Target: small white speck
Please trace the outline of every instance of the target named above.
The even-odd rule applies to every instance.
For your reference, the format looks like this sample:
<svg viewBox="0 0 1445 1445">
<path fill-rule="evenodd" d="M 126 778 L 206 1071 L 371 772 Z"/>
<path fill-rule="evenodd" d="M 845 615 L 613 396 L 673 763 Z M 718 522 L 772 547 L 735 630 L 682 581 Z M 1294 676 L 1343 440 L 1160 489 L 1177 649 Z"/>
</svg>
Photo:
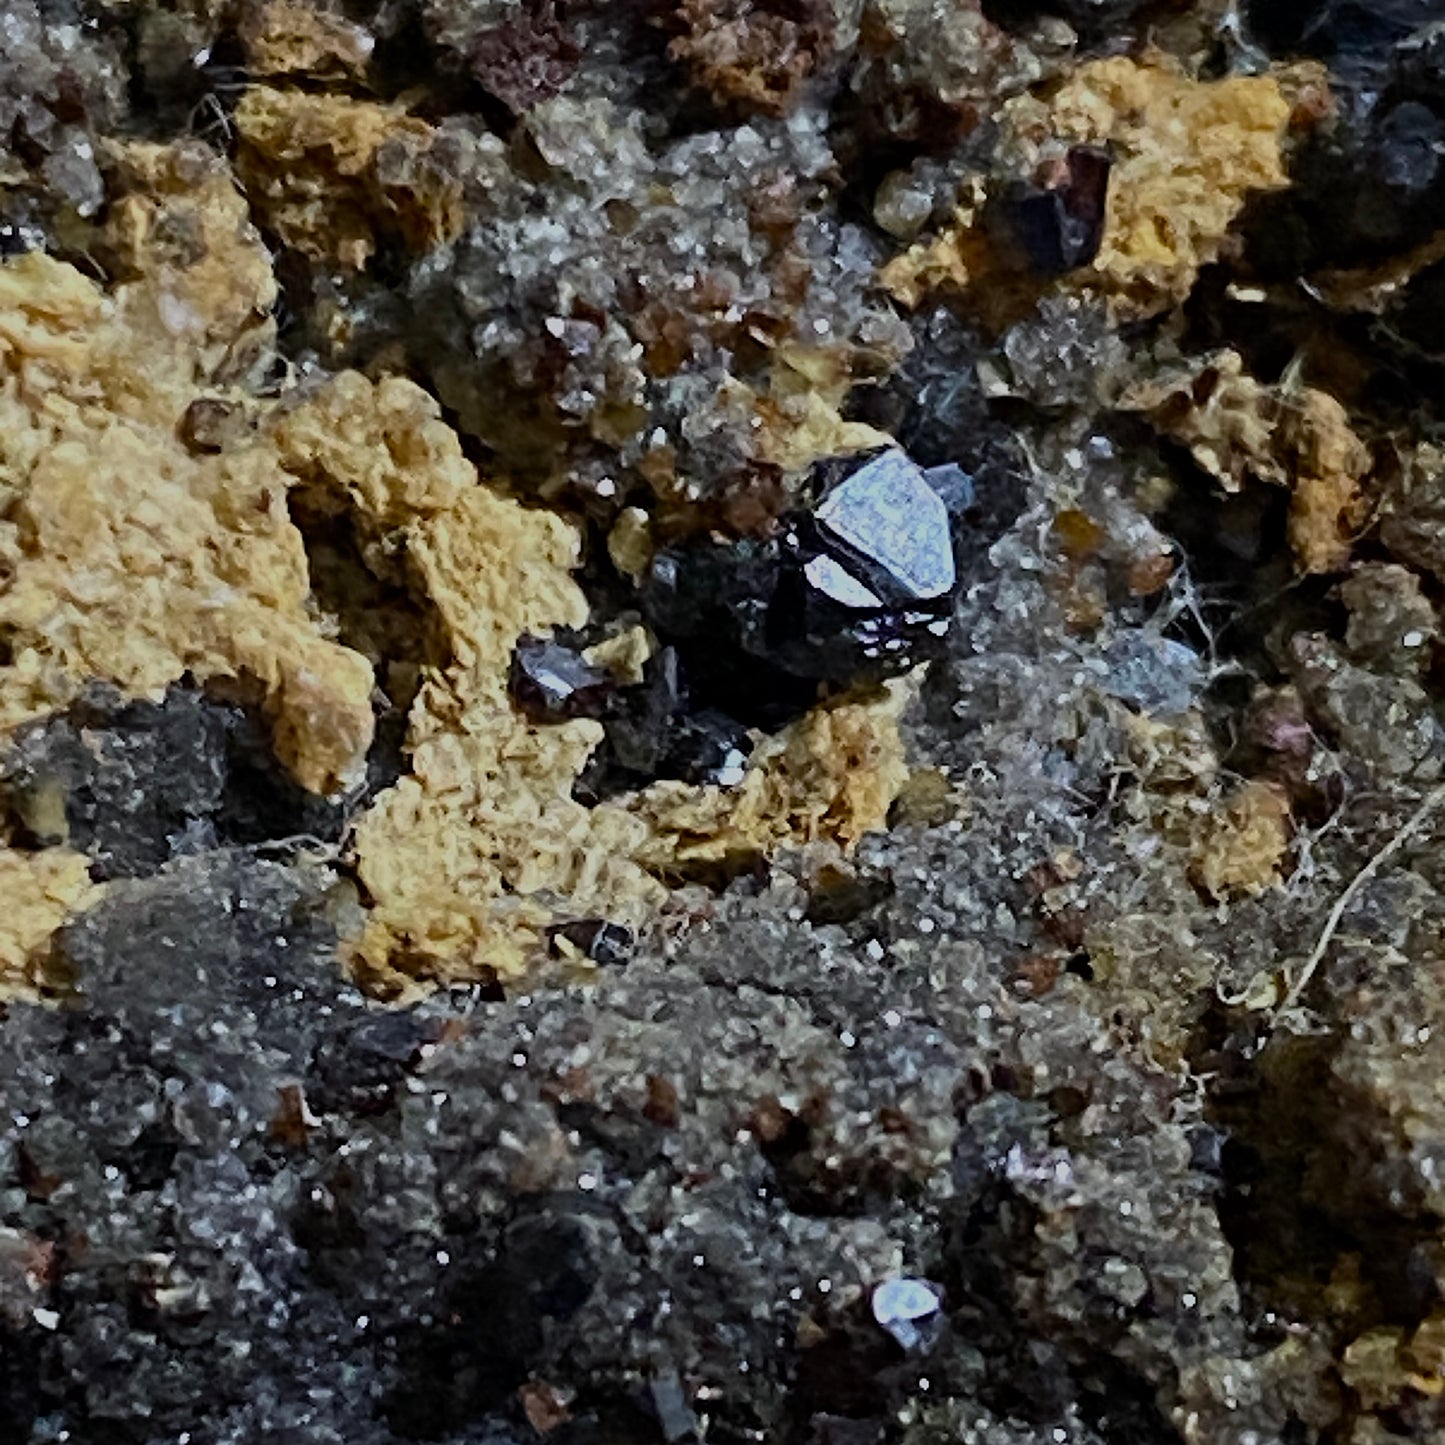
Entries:
<svg viewBox="0 0 1445 1445">
<path fill-rule="evenodd" d="M 360 1315 L 355 1322 L 355 1328 L 359 1331 L 364 1331 L 368 1328 L 370 1323 L 369 1316 L 365 1315 Z"/>
<path fill-rule="evenodd" d="M 515 1052 L 511 1057 L 511 1061 L 514 1066 L 520 1068 L 525 1067 L 527 1063 L 527 1056 L 521 1052 Z"/>
<path fill-rule="evenodd" d="M 36 1323 L 44 1329 L 52 1331 L 58 1327 L 60 1316 L 55 1310 L 37 1308 L 32 1311 L 32 1316 Z"/>
<path fill-rule="evenodd" d="M 888 1028 L 897 1028 L 901 1022 L 901 1015 L 897 1010 L 889 1009 L 883 1013 L 883 1021 Z"/>
<path fill-rule="evenodd" d="M 444 1267 L 450 1264 L 450 1256 L 448 1252 L 444 1250 L 440 1250 L 436 1252 L 435 1258 L 438 1264 Z"/>
<path fill-rule="evenodd" d="M 695 1267 L 703 1267 L 706 1263 L 704 1254 L 695 1254 L 692 1258 L 692 1262 Z"/>
<path fill-rule="evenodd" d="M 824 1277 L 819 1280 L 817 1286 L 819 1293 L 826 1295 L 831 1292 L 832 1282 L 829 1278 Z"/>
<path fill-rule="evenodd" d="M 579 1189 L 585 1192 L 589 1192 L 595 1190 L 599 1181 L 595 1174 L 588 1172 L 584 1172 L 578 1176 L 577 1185 Z"/>
<path fill-rule="evenodd" d="M 846 1048 L 852 1048 L 856 1043 L 856 1036 L 850 1031 L 845 1030 L 840 1033 L 839 1038 L 841 1044 Z"/>
<path fill-rule="evenodd" d="M 721 786 L 732 786 L 742 781 L 746 771 L 746 756 L 737 749 L 731 749 L 723 762 L 715 772 L 714 781 Z M 802 916 L 801 909 L 798 916 Z"/>
<path fill-rule="evenodd" d="M 923 1341 L 924 1333 L 919 1323 L 935 1317 L 941 1308 L 941 1300 L 934 1287 L 924 1280 L 904 1277 L 885 1280 L 873 1290 L 871 1303 L 874 1320 L 906 1350 L 916 1349 Z"/>
</svg>

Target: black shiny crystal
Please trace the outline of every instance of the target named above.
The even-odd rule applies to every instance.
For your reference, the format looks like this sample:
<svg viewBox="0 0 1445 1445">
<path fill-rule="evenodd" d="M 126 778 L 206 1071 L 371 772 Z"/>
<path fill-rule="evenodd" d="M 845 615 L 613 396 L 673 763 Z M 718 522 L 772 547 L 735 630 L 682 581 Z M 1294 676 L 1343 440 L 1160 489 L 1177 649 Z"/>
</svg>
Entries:
<svg viewBox="0 0 1445 1445">
<path fill-rule="evenodd" d="M 989 205 L 986 224 L 996 241 L 1017 254 L 1017 258 L 1042 275 L 1061 275 L 1091 263 L 1099 251 L 1104 229 L 1110 164 L 1109 154 L 1097 148 L 1080 146 L 1069 150 L 1065 180 L 1054 187 L 1022 182 L 1007 189 Z"/>
<path fill-rule="evenodd" d="M 872 681 L 900 672 L 935 651 L 946 632 L 958 576 L 954 552 L 954 520 L 973 503 L 973 479 L 955 464 L 924 470 L 897 447 L 861 459 L 835 459 L 818 466 L 813 504 L 785 516 L 771 538 L 688 540 L 657 552 L 636 596 L 659 645 L 638 683 L 626 684 L 586 659 L 581 637 L 522 638 L 513 657 L 510 688 L 518 705 L 538 722 L 590 716 L 603 722 L 605 732 L 573 794 L 588 805 L 661 778 L 728 787 L 742 780 L 753 745 L 752 729 L 775 730 L 816 702 L 820 688 Z"/>
<path fill-rule="evenodd" d="M 627 962 L 634 952 L 636 940 L 632 930 L 623 925 L 606 920 L 590 919 L 563 924 L 552 928 L 549 935 L 554 951 L 560 952 L 559 942 L 564 941 L 576 948 L 586 957 L 602 967 L 619 966 Z"/>
<path fill-rule="evenodd" d="M 663 777 L 693 783 L 731 785 L 740 780 L 753 744 L 745 727 L 732 716 L 716 707 L 694 705 L 676 648 L 664 647 L 647 664 L 641 684 L 617 690 L 604 721 L 605 736 L 578 785 L 577 796 L 588 803 Z"/>
<path fill-rule="evenodd" d="M 655 558 L 641 589 L 644 612 L 657 633 L 675 644 L 687 659 L 690 679 L 702 695 L 745 717 L 765 713 L 773 700 L 790 707 L 819 682 L 839 684 L 882 677 L 904 669 L 932 648 L 944 633 L 957 578 L 951 509 L 966 506 L 972 495 L 966 474 L 948 466 L 927 474 L 898 448 L 870 457 L 825 492 L 811 509 L 786 516 L 778 535 L 766 541 L 703 542 L 663 550 Z"/>
<path fill-rule="evenodd" d="M 608 670 L 588 662 L 580 650 L 561 641 L 527 635 L 520 639 L 513 654 L 510 681 L 512 695 L 524 712 L 537 721 L 559 721 L 582 717 L 600 717 L 607 709 L 617 688 L 616 679 Z"/>
</svg>

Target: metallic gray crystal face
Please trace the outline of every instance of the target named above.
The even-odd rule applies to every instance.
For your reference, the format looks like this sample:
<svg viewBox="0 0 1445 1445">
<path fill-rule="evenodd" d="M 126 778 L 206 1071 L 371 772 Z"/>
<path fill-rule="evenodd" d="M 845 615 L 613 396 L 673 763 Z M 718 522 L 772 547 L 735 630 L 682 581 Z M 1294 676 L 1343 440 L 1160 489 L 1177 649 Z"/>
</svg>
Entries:
<svg viewBox="0 0 1445 1445">
<path fill-rule="evenodd" d="M 888 602 L 933 601 L 948 594 L 955 587 L 956 575 L 949 514 L 945 502 L 929 484 L 921 469 L 901 450 L 889 450 L 863 466 L 826 497 L 813 514 L 825 534 L 855 554 L 871 581 L 886 589 Z"/>
<path fill-rule="evenodd" d="M 925 1280 L 906 1277 L 888 1279 L 877 1286 L 872 1293 L 871 1308 L 875 1321 L 906 1350 L 917 1350 L 938 1332 L 929 1326 L 939 1319 L 944 1304 L 938 1288 Z"/>
<path fill-rule="evenodd" d="M 875 611 L 883 606 L 882 600 L 868 587 L 854 577 L 835 559 L 823 553 L 807 561 L 803 571 L 809 583 L 820 593 L 842 606 Z"/>
</svg>

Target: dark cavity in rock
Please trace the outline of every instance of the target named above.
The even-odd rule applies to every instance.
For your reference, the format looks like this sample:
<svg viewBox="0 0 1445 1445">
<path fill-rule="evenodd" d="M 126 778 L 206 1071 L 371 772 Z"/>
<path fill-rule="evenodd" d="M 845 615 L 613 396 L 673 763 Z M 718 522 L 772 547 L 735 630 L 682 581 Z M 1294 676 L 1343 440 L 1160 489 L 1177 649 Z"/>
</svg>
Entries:
<svg viewBox="0 0 1445 1445">
<path fill-rule="evenodd" d="M 1070 150 L 1063 175 L 1053 186 L 1024 181 L 1010 186 L 990 203 L 985 217 L 988 228 L 1010 257 L 1044 276 L 1061 275 L 1089 264 L 1097 256 L 1104 230 L 1111 161 L 1105 150 L 1081 145 Z"/>
<path fill-rule="evenodd" d="M 114 689 L 96 685 L 66 711 L 23 730 L 0 763 L 0 800 L 33 845 L 64 843 L 90 856 L 97 880 L 148 876 L 172 859 L 218 847 L 254 845 L 301 837 L 335 842 L 356 802 L 318 799 L 290 778 L 273 755 L 268 730 L 252 710 L 179 686 L 158 703 L 124 700 Z"/>
</svg>

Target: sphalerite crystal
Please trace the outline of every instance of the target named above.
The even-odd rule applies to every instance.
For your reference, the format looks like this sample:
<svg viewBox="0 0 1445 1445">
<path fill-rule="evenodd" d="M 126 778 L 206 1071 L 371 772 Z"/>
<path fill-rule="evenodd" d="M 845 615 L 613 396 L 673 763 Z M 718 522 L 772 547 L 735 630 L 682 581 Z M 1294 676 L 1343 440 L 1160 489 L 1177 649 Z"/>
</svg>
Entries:
<svg viewBox="0 0 1445 1445">
<path fill-rule="evenodd" d="M 644 614 L 658 634 L 679 648 L 702 686 L 721 702 L 730 690 L 746 716 L 809 694 L 816 683 L 846 684 L 891 675 L 930 654 L 945 633 L 957 577 L 950 506 L 920 467 L 897 449 L 869 457 L 826 491 L 812 508 L 785 515 L 770 539 L 694 542 L 662 550 L 653 559 L 640 591 Z M 942 468 L 935 479 L 957 507 L 968 503 L 970 492 L 957 468 Z M 752 677 L 761 695 L 738 698 Z"/>
<path fill-rule="evenodd" d="M 1068 152 L 1061 175 L 1053 185 L 1018 182 L 1005 189 L 991 205 L 988 220 L 1001 243 L 1019 256 L 1026 264 L 1046 276 L 1060 275 L 1089 264 L 1098 254 L 1104 231 L 1110 162 L 1107 152 L 1095 147 L 1075 146 Z"/>
<path fill-rule="evenodd" d="M 520 639 L 514 651 L 510 684 L 511 695 L 528 714 L 540 720 L 551 720 L 602 715 L 616 689 L 616 681 L 605 668 L 589 663 L 579 651 L 555 640 L 527 636 Z"/>
<path fill-rule="evenodd" d="M 660 778 L 727 785 L 740 781 L 753 745 L 749 727 L 775 728 L 816 701 L 819 687 L 878 681 L 936 653 L 945 635 L 958 580 L 954 528 L 973 498 L 972 479 L 954 464 L 923 470 L 898 448 L 861 459 L 838 460 L 819 467 L 821 493 L 812 507 L 787 513 L 769 538 L 686 542 L 655 553 L 637 592 L 643 613 L 660 643 L 638 683 L 624 684 L 585 657 L 582 640 L 523 638 L 513 653 L 511 695 L 528 714 L 543 721 L 585 716 L 601 719 L 606 734 L 575 791 L 586 802 Z"/>
</svg>

